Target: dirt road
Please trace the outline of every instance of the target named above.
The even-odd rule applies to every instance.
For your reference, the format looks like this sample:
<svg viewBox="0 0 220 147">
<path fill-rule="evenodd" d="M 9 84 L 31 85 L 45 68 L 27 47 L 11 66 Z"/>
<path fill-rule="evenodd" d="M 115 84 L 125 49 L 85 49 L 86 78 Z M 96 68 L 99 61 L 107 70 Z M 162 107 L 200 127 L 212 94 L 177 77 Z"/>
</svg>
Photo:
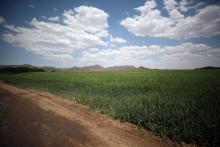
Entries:
<svg viewBox="0 0 220 147">
<path fill-rule="evenodd" d="M 2 83 L 0 83 L 0 138 L 1 136 L 0 146 L 45 147 L 49 146 L 54 147 L 83 146 L 106 147 L 104 146 L 121 147 L 140 147 L 144 146 L 149 147 L 187 146 L 188 145 L 178 144 L 166 139 L 162 139 L 143 129 L 138 129 L 128 123 L 123 123 L 109 118 L 90 110 L 85 106 L 83 106 L 72 101 L 66 100 L 48 93 L 38 91 L 29 89 L 22 89 Z"/>
</svg>

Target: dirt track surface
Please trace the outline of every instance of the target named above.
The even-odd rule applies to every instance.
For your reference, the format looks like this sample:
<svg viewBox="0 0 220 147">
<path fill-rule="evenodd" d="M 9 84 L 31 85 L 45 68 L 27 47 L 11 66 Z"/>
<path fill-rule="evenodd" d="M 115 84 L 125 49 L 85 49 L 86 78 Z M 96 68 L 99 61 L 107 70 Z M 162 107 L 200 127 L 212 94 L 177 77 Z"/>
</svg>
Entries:
<svg viewBox="0 0 220 147">
<path fill-rule="evenodd" d="M 143 129 L 138 129 L 128 123 L 123 123 L 119 121 L 111 119 L 90 110 L 86 107 L 69 100 L 66 100 L 48 93 L 38 91 L 29 89 L 21 89 L 0 82 L 0 146 L 4 146 L 41 147 L 66 147 L 73 146 L 79 147 L 84 146 L 93 147 L 103 147 L 107 146 L 114 147 L 157 147 L 184 146 L 188 146 L 189 145 L 175 143 L 167 139 L 163 139 Z"/>
</svg>

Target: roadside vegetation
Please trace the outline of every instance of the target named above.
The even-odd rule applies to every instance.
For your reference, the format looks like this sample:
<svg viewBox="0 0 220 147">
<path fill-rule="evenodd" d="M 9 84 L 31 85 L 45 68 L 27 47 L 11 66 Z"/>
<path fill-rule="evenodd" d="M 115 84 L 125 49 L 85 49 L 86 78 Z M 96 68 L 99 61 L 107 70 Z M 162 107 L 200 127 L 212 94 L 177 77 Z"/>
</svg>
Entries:
<svg viewBox="0 0 220 147">
<path fill-rule="evenodd" d="M 24 73 L 10 75 L 6 74 L 0 74 L 0 79 L 10 84 L 25 88 L 32 88 L 47 91 L 60 96 L 74 100 L 87 105 L 93 109 L 98 109 L 102 112 L 112 117 L 123 121 L 127 121 L 150 130 L 164 137 L 168 137 L 174 140 L 206 145 L 209 146 L 216 146 L 219 144 L 220 136 L 220 70 L 216 69 L 217 70 L 157 70 L 135 71 L 124 71 L 82 72 L 46 72 Z"/>
</svg>

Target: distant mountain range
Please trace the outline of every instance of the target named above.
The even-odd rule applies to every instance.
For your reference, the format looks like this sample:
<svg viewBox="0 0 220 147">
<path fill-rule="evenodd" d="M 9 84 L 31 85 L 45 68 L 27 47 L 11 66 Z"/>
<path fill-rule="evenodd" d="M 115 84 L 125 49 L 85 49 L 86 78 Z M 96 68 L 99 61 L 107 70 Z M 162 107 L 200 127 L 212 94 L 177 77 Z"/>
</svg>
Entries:
<svg viewBox="0 0 220 147">
<path fill-rule="evenodd" d="M 9 68 L 24 68 L 34 69 L 38 69 L 46 71 L 76 71 L 80 70 L 91 71 L 109 71 L 107 70 L 115 71 L 120 70 L 118 71 L 125 70 L 151 70 L 150 68 L 142 67 L 144 66 L 136 67 L 131 65 L 117 66 L 106 67 L 106 68 L 101 66 L 97 64 L 95 65 L 79 67 L 75 66 L 71 68 L 60 68 L 48 66 L 43 66 L 41 67 L 35 66 L 28 64 L 25 64 L 21 65 L 0 65 L 0 69 Z M 220 67 L 207 66 L 205 67 L 199 68 L 195 68 L 196 70 L 199 69 L 220 69 Z"/>
<path fill-rule="evenodd" d="M 79 67 L 74 66 L 73 68 L 69 68 L 69 70 L 87 70 L 96 71 L 111 70 L 137 70 L 150 69 L 142 66 L 141 66 L 137 68 L 137 67 L 129 65 L 119 66 L 114 66 L 106 67 L 106 68 L 96 64 L 96 65 L 89 66 Z"/>
<path fill-rule="evenodd" d="M 21 65 L 0 65 L 0 69 L 5 68 L 9 68 L 7 67 L 13 68 L 17 68 L 24 67 L 34 69 L 42 69 L 46 71 L 73 71 L 80 70 L 97 71 L 114 70 L 145 70 L 150 68 L 142 67 L 144 66 L 137 67 L 129 65 L 120 66 L 116 66 L 106 67 L 106 68 L 101 66 L 97 64 L 95 65 L 79 67 L 75 66 L 71 68 L 60 68 L 48 66 L 43 66 L 41 67 L 35 66 L 28 64 L 25 64 Z"/>
<path fill-rule="evenodd" d="M 71 70 L 104 70 L 105 68 L 99 65 L 93 65 L 89 66 L 79 67 L 75 66 L 71 68 L 68 69 Z"/>
</svg>

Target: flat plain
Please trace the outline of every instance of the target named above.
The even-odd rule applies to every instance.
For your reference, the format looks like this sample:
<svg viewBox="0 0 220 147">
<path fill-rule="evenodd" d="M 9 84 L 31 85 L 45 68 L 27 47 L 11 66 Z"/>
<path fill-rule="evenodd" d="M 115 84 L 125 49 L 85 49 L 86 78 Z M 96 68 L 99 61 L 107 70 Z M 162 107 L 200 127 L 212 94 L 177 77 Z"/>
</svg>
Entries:
<svg viewBox="0 0 220 147">
<path fill-rule="evenodd" d="M 176 141 L 184 141 L 188 143 L 212 146 L 219 144 L 220 136 L 220 114 L 220 70 L 144 70 L 142 71 L 108 71 L 90 72 L 86 71 L 64 72 L 39 72 L 15 74 L 5 75 L 7 74 L 0 74 L 0 80 L 13 85 L 23 88 L 29 88 L 48 92 L 86 105 L 90 108 L 98 111 L 123 122 L 129 122 L 158 134 L 162 137 L 167 137 Z"/>
</svg>

